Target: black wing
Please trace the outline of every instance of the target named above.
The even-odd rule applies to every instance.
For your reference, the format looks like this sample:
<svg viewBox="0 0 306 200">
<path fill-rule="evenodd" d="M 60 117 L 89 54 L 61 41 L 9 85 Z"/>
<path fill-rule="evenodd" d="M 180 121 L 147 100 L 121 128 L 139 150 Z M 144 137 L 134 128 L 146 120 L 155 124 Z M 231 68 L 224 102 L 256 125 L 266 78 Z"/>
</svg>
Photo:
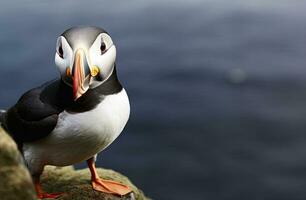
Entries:
<svg viewBox="0 0 306 200">
<path fill-rule="evenodd" d="M 47 83 L 40 87 L 31 90 L 27 92 L 21 97 L 17 103 L 6 112 L 4 122 L 4 126 L 7 130 L 18 143 L 29 142 L 41 139 L 49 135 L 55 127 L 57 123 L 58 118 L 58 114 L 63 111 L 63 109 L 50 101 L 45 101 L 43 100 L 45 96 L 52 99 L 56 99 L 57 97 L 58 89 L 60 85 L 60 81 L 53 81 L 48 83 Z"/>
</svg>

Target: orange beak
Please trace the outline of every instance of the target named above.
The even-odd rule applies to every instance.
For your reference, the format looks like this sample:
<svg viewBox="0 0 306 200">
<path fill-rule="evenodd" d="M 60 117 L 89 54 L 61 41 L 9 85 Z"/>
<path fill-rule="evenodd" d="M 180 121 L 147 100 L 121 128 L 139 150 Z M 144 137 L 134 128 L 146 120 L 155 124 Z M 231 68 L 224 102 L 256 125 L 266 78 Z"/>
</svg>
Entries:
<svg viewBox="0 0 306 200">
<path fill-rule="evenodd" d="M 82 49 L 78 49 L 76 52 L 75 56 L 75 60 L 73 68 L 73 97 L 75 102 L 78 98 L 79 98 L 88 90 L 89 86 L 89 78 L 88 73 L 89 75 L 89 68 L 86 59 L 84 51 Z"/>
</svg>

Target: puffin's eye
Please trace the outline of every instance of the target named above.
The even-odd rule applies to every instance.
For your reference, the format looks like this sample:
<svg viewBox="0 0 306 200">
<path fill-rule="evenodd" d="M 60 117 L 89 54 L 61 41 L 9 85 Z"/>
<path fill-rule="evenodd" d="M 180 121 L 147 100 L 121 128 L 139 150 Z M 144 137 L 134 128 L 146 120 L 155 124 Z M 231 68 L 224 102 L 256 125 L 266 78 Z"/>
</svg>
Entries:
<svg viewBox="0 0 306 200">
<path fill-rule="evenodd" d="M 58 49 L 58 54 L 62 59 L 63 57 L 63 50 L 61 44 Z"/>
<path fill-rule="evenodd" d="M 105 53 L 106 49 L 106 44 L 102 41 L 100 46 L 101 54 Z"/>
</svg>

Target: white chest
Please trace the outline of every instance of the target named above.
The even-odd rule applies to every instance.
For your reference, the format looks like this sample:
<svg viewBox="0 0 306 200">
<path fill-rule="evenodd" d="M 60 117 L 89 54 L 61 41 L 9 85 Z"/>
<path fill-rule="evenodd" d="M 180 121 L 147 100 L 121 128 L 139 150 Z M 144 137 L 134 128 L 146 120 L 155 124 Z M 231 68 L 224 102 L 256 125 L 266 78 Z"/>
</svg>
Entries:
<svg viewBox="0 0 306 200">
<path fill-rule="evenodd" d="M 65 111 L 60 114 L 57 125 L 52 133 L 46 138 L 41 141 L 29 144 L 27 148 L 30 154 L 36 154 L 41 156 L 45 156 L 48 158 L 43 162 L 53 165 L 68 165 L 88 159 L 105 148 L 115 140 L 120 134 L 128 120 L 130 112 L 130 107 L 128 97 L 124 89 L 120 93 L 106 96 L 104 100 L 94 109 L 90 111 L 81 113 L 69 113 Z"/>
</svg>

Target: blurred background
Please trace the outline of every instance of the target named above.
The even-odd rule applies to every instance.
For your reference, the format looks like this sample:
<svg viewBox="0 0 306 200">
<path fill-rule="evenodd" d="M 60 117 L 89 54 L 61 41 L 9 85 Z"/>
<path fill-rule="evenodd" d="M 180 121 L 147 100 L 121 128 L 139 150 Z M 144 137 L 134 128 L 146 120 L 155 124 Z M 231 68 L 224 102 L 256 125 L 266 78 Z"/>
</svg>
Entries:
<svg viewBox="0 0 306 200">
<path fill-rule="evenodd" d="M 131 118 L 122 135 L 105 151 L 98 157 L 98 166 L 118 170 L 126 175 L 150 197 L 160 200 L 195 199 L 224 200 L 262 200 L 293 200 L 306 199 L 306 43 L 306 0 L 188 0 L 159 0 L 151 1 L 133 0 L 129 1 L 71 0 L 64 1 L 26 0 L 22 1 L 0 1 L 0 108 L 6 108 L 14 104 L 23 92 L 58 76 L 54 63 L 56 38 L 67 28 L 77 25 L 94 25 L 104 27 L 112 36 L 118 51 L 117 63 L 119 77 L 130 97 L 131 107 Z M 78 169 L 86 166 L 79 163 Z"/>
</svg>

